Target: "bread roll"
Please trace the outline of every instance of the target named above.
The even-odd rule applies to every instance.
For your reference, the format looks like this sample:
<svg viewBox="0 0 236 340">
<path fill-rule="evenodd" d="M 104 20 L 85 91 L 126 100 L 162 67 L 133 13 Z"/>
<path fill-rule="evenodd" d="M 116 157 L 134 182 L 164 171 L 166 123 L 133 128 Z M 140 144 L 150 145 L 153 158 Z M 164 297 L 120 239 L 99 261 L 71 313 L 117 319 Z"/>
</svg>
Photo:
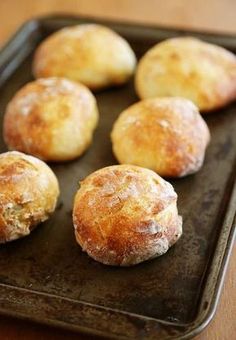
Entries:
<svg viewBox="0 0 236 340">
<path fill-rule="evenodd" d="M 114 125 L 111 136 L 113 145 L 113 152 L 120 163 L 127 164 L 132 164 L 149 168 L 155 171 L 160 175 L 166 177 L 181 177 L 195 172 L 199 170 L 203 163 L 206 147 L 210 139 L 210 134 L 206 124 L 200 115 L 195 105 L 187 99 L 171 97 L 169 98 L 156 98 L 143 100 L 131 106 L 121 113 Z"/>
<path fill-rule="evenodd" d="M 151 170 L 131 165 L 117 165 L 101 169 L 93 173 L 82 182 L 74 201 L 73 217 L 76 239 L 84 251 L 95 260 L 107 265 L 128 266 L 134 265 L 146 260 L 151 259 L 163 254 L 178 240 L 182 233 L 182 219 L 178 214 L 176 202 L 177 202 L 177 195 L 171 185 Z"/>
<path fill-rule="evenodd" d="M 48 219 L 50 214 L 54 211 L 59 193 L 59 189 L 57 179 L 49 167 L 43 162 L 36 158 L 17 152 L 7 152 L 0 155 L 0 243 L 15 240 L 21 237 L 28 235 L 35 226 Z"/>
<path fill-rule="evenodd" d="M 47 77 L 56 76 L 65 77 L 82 83 L 94 90 L 100 89 L 114 85 L 119 85 L 125 83 L 133 74 L 136 63 L 136 58 L 134 53 L 126 40 L 110 29 L 101 25 L 91 24 L 76 25 L 78 26 L 67 27 L 58 31 L 47 38 L 40 44 L 36 51 L 33 63 L 33 72 L 36 78 L 41 77 Z"/>
<path fill-rule="evenodd" d="M 98 111 L 95 98 L 90 91 L 83 85 L 61 78 L 49 78 L 45 79 L 40 79 L 29 83 L 19 90 L 10 102 L 7 107 L 4 119 L 4 139 L 10 150 L 16 150 L 31 154 L 46 161 L 65 161 L 73 159 L 81 155 L 87 148 L 91 142 L 93 133 L 98 121 Z"/>
<path fill-rule="evenodd" d="M 236 56 L 230 52 L 221 47 L 201 41 L 195 38 L 189 37 L 180 37 L 166 40 L 156 45 L 147 52 L 140 61 L 138 65 L 135 80 L 136 89 L 137 93 L 141 99 L 166 96 L 180 96 L 192 100 L 198 107 L 200 111 L 205 112 L 217 109 L 236 99 Z"/>
</svg>

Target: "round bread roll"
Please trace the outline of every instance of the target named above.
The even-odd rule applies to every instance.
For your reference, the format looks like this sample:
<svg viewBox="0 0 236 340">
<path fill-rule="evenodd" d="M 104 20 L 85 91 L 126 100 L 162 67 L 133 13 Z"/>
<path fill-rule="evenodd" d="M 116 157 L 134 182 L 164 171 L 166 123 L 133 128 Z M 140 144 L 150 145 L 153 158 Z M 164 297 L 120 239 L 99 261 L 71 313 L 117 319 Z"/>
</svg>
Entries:
<svg viewBox="0 0 236 340">
<path fill-rule="evenodd" d="M 197 108 L 191 101 L 181 98 L 169 97 L 171 98 L 154 98 L 141 101 L 131 106 L 121 113 L 114 125 L 111 136 L 113 145 L 113 152 L 120 163 L 137 165 L 149 168 L 155 171 L 160 175 L 166 177 L 181 177 L 195 172 L 199 170 L 203 163 L 206 148 L 210 139 L 210 134 L 207 125 L 200 115 Z"/>
<path fill-rule="evenodd" d="M 178 240 L 182 233 L 182 218 L 178 215 L 177 204 L 177 196 L 171 184 L 164 180 L 153 171 L 139 167 L 130 165 L 117 165 L 101 169 L 93 173 L 82 182 L 74 200 L 73 219 L 76 239 L 84 251 L 95 260 L 107 265 L 128 266 L 134 265 L 146 260 L 154 258 L 163 254 Z"/>
<path fill-rule="evenodd" d="M 91 89 L 95 90 L 115 85 L 119 85 L 125 83 L 131 76 L 134 72 L 136 64 L 136 59 L 135 55 L 127 41 L 110 29 L 101 25 L 91 24 L 76 25 L 78 26 L 67 27 L 58 31 L 51 35 L 41 43 L 36 51 L 33 63 L 33 72 L 36 78 L 41 77 L 61 76 L 83 83 Z"/>
<path fill-rule="evenodd" d="M 221 107 L 236 99 L 236 56 L 230 52 L 221 47 L 201 41 L 195 38 L 189 37 L 181 37 L 166 40 L 156 45 L 145 54 L 138 64 L 135 81 L 136 90 L 141 99 L 166 96 L 177 96 L 184 97 L 193 101 L 202 112 L 207 112 Z"/>
<path fill-rule="evenodd" d="M 51 169 L 43 162 L 38 159 L 19 152 L 12 151 L 0 154 L 0 243 L 15 240 L 21 237 L 28 235 L 35 226 L 48 219 L 50 214 L 54 211 L 59 193 L 59 188 L 57 179 Z"/>
<path fill-rule="evenodd" d="M 45 79 L 40 79 L 29 83 L 19 90 L 10 102 L 7 107 L 4 119 L 4 139 L 10 150 L 16 150 L 31 154 L 46 161 L 65 161 L 73 159 L 81 155 L 87 148 L 91 142 L 93 133 L 98 121 L 98 111 L 95 98 L 90 91 L 83 85 L 61 78 L 49 78 Z"/>
</svg>

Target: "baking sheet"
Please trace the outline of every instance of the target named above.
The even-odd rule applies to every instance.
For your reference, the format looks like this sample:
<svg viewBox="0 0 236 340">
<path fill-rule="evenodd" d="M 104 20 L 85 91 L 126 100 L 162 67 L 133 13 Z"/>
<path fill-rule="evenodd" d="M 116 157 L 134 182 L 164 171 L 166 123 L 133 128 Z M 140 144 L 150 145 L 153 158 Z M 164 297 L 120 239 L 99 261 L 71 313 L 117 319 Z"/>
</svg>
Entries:
<svg viewBox="0 0 236 340">
<path fill-rule="evenodd" d="M 112 153 L 109 135 L 114 121 L 123 109 L 137 101 L 132 80 L 123 87 L 105 90 L 96 94 L 100 113 L 100 120 L 91 148 L 80 158 L 70 163 L 50 164 L 59 179 L 61 194 L 56 212 L 49 220 L 38 227 L 30 236 L 0 247 L 0 313 L 7 314 L 75 330 L 116 338 L 138 338 L 147 339 L 188 338 L 201 331 L 210 320 L 215 310 L 228 258 L 233 242 L 235 219 L 236 196 L 233 192 L 235 177 L 236 132 L 236 103 L 205 117 L 212 136 L 203 168 L 197 174 L 171 181 L 179 195 L 178 206 L 184 221 L 184 234 L 176 245 L 170 249 L 166 255 L 130 268 L 114 268 L 105 266 L 96 262 L 83 253 L 75 241 L 71 216 L 73 198 L 80 180 L 96 169 L 116 163 Z M 28 22 L 22 28 L 6 46 L 0 54 L 0 126 L 6 105 L 16 91 L 27 82 L 33 79 L 31 73 L 32 53 L 39 42 L 50 33 L 64 26 L 85 22 L 99 22 L 114 29 L 129 41 L 138 57 L 157 42 L 169 37 L 190 34 L 211 42 L 220 44 L 236 52 L 236 37 L 187 32 L 103 21 L 74 17 L 47 17 Z M 0 134 L 0 152 L 7 151 Z"/>
</svg>

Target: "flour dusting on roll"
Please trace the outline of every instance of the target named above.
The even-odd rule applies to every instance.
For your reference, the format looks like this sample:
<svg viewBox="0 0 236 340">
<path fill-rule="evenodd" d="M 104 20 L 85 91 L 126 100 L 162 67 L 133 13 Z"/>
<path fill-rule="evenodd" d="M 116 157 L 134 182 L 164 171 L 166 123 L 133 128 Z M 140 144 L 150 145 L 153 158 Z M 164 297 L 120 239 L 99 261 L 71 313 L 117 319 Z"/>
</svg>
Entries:
<svg viewBox="0 0 236 340">
<path fill-rule="evenodd" d="M 108 265 L 129 266 L 154 258 L 163 254 L 178 240 L 182 233 L 182 218 L 178 215 L 177 204 L 177 196 L 171 184 L 166 181 L 152 171 L 144 168 L 130 165 L 117 165 L 101 169 L 93 173 L 83 180 L 74 200 L 73 217 L 76 239 L 84 251 L 95 260 Z"/>
<path fill-rule="evenodd" d="M 94 130 L 97 125 L 98 119 L 98 110 L 95 98 L 88 88 L 81 84 L 62 78 L 54 78 L 41 79 L 31 82 L 22 87 L 14 96 L 7 106 L 4 118 L 4 139 L 7 145 L 10 150 L 16 150 L 30 154 L 46 161 L 64 161 L 71 160 L 81 155 L 88 147 L 91 143 Z"/>
<path fill-rule="evenodd" d="M 11 241 L 27 235 L 40 223 L 48 219 L 50 215 L 54 212 L 59 192 L 59 188 L 57 178 L 49 167 L 42 161 L 34 157 L 26 155 L 22 153 L 13 151 L 0 154 L 0 243 Z"/>
<path fill-rule="evenodd" d="M 39 46 L 36 51 L 33 64 L 33 72 L 36 78 L 57 76 L 66 78 L 83 83 L 91 89 L 96 90 L 116 85 L 120 85 L 128 81 L 133 74 L 136 64 L 136 58 L 134 53 L 127 41 L 110 28 L 95 24 L 83 24 L 64 28 L 54 33 L 44 40 Z"/>
<path fill-rule="evenodd" d="M 197 107 L 190 101 L 183 98 L 168 97 L 164 98 L 154 98 L 141 101 L 129 107 L 122 112 L 114 124 L 111 136 L 113 147 L 113 151 L 116 157 L 121 164 L 131 164 L 149 168 L 155 171 L 160 175 L 166 177 L 182 177 L 197 172 L 201 167 L 204 160 L 206 148 L 210 140 L 210 133 L 207 125 L 199 113 Z"/>
<path fill-rule="evenodd" d="M 135 78 L 135 83 L 136 91 L 141 99 L 151 98 L 155 97 L 176 96 L 184 97 L 194 102 L 198 107 L 201 112 L 208 112 L 222 107 L 236 99 L 236 56 L 222 47 L 208 43 L 192 37 L 176 37 L 160 42 L 150 49 L 141 59 L 137 67 Z"/>
</svg>

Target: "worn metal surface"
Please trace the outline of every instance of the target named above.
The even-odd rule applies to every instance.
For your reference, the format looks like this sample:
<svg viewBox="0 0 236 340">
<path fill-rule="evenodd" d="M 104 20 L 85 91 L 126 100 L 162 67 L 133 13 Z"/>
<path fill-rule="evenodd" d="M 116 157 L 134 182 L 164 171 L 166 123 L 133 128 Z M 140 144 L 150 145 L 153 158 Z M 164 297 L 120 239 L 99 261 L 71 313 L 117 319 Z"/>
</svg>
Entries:
<svg viewBox="0 0 236 340">
<path fill-rule="evenodd" d="M 179 209 L 184 221 L 184 232 L 182 238 L 166 255 L 151 261 L 129 268 L 114 268 L 105 266 L 90 259 L 75 242 L 71 214 L 73 197 L 78 187 L 79 180 L 98 168 L 116 163 L 111 150 L 111 144 L 109 136 L 113 122 L 122 110 L 137 100 L 131 80 L 126 86 L 107 90 L 96 94 L 100 111 L 100 120 L 93 143 L 87 152 L 78 160 L 67 163 L 51 165 L 60 182 L 61 194 L 57 210 L 50 220 L 39 226 L 29 237 L 0 246 L 0 312 L 73 329 L 114 337 L 124 338 L 161 339 L 192 336 L 198 332 L 208 323 L 214 312 L 233 239 L 236 194 L 232 195 L 234 181 L 236 144 L 236 104 L 205 117 L 210 129 L 212 137 L 211 143 L 207 151 L 205 164 L 199 173 L 172 182 L 179 196 Z M 75 18 L 49 18 L 29 23 L 8 45 L 0 55 L 0 127 L 7 102 L 20 87 L 32 78 L 31 72 L 32 52 L 39 41 L 52 31 L 66 25 L 87 20 Z M 154 43 L 168 37 L 186 33 L 178 31 L 119 24 L 108 24 L 129 40 L 138 56 L 142 55 Z M 236 38 L 211 35 L 201 35 L 197 35 L 206 40 L 220 44 L 236 51 Z M 7 151 L 0 134 L 0 152 Z"/>
</svg>

